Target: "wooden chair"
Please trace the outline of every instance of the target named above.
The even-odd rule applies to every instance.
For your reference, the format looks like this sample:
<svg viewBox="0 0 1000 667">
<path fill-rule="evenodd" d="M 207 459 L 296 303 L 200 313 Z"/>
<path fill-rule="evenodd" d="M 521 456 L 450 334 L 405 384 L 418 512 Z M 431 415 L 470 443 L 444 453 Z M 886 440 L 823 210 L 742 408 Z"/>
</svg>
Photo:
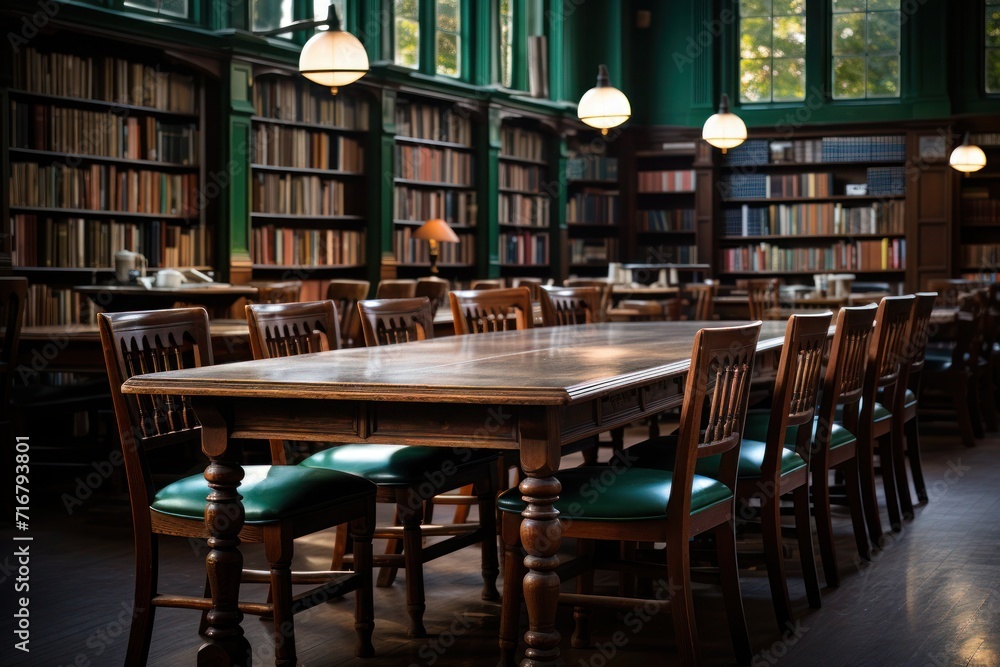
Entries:
<svg viewBox="0 0 1000 667">
<path fill-rule="evenodd" d="M 449 282 L 443 279 L 435 277 L 427 277 L 418 279 L 415 291 L 415 297 L 427 297 L 430 302 L 432 317 L 436 314 L 439 308 L 447 302 L 447 297 L 450 287 Z"/>
<path fill-rule="evenodd" d="M 715 290 L 716 284 L 712 281 L 707 281 L 704 283 L 693 283 L 686 286 L 685 290 L 690 296 L 694 304 L 693 319 L 699 321 L 709 321 L 714 319 L 714 302 Z M 759 319 L 752 316 L 751 319 Z"/>
<path fill-rule="evenodd" d="M 246 305 L 246 315 L 251 333 L 250 340 L 252 353 L 255 359 L 292 356 L 300 354 L 340 349 L 341 343 L 339 320 L 334 301 L 327 301 Z"/>
<path fill-rule="evenodd" d="M 376 291 L 376 299 L 403 298 L 413 298 L 416 293 L 417 280 L 408 279 L 392 279 L 388 280 L 381 280 L 378 284 Z"/>
<path fill-rule="evenodd" d="M 749 411 L 740 449 L 736 491 L 737 502 L 747 511 L 752 500 L 758 501 L 767 571 L 779 630 L 784 631 L 795 623 L 785 575 L 780 506 L 780 497 L 792 492 L 800 560 L 809 605 L 815 609 L 821 606 L 812 535 L 808 472 L 811 455 L 812 428 L 818 405 L 818 393 L 823 354 L 827 345 L 832 312 L 811 315 L 794 315 L 789 318 L 774 385 L 774 395 L 770 410 Z M 677 444 L 677 436 L 667 436 L 646 441 L 629 448 L 630 459 L 638 466 L 671 469 Z M 720 480 L 719 456 L 699 460 L 694 472 Z"/>
<path fill-rule="evenodd" d="M 590 324 L 598 321 L 599 305 L 599 293 L 596 287 L 579 287 L 567 288 L 540 288 L 540 298 L 543 326 L 559 326 L 583 324 Z"/>
<path fill-rule="evenodd" d="M 394 504 L 397 517 L 402 526 L 376 527 L 374 534 L 379 539 L 402 540 L 403 552 L 375 556 L 374 565 L 384 568 L 405 568 L 407 605 L 411 623 L 409 633 L 420 638 L 427 634 L 422 621 L 425 608 L 422 564 L 477 542 L 482 542 L 483 600 L 499 599 L 495 584 L 499 571 L 495 538 L 496 520 L 492 505 L 498 489 L 496 477 L 498 454 L 485 450 L 468 451 L 439 447 L 413 447 L 385 444 L 339 445 L 323 450 L 306 459 L 298 467 L 332 470 L 369 479 L 377 485 L 377 502 Z M 331 301 L 247 307 L 254 358 L 268 358 L 317 351 L 316 347 L 299 345 L 302 329 L 293 323 L 302 319 L 329 322 L 336 321 L 335 308 Z M 449 526 L 421 525 L 423 503 L 438 493 L 473 484 L 480 509 L 479 525 Z M 334 554 L 334 568 L 345 559 L 348 536 L 340 529 Z M 322 347 L 335 350 L 337 341 L 335 327 L 324 327 Z M 425 550 L 422 543 L 426 536 L 454 535 L 450 539 Z M 391 586 L 390 569 L 383 569 L 378 585 Z M 273 340 L 282 332 L 289 332 L 289 341 Z M 440 472 L 441 482 L 429 482 L 435 472 Z M 427 300 L 422 298 L 420 302 L 426 318 Z M 288 324 L 282 323 L 283 310 L 288 313 Z M 303 309 L 312 310 L 312 316 L 305 316 Z M 374 331 L 387 329 L 385 322 Z M 266 309 L 267 319 L 261 316 Z"/>
<path fill-rule="evenodd" d="M 120 385 L 132 375 L 212 364 L 207 312 L 198 308 L 98 315 L 99 326 L 127 475 L 136 554 L 134 607 L 125 664 L 146 664 L 156 607 L 182 607 L 203 610 L 202 633 L 206 628 L 206 616 L 212 599 L 160 593 L 158 586 L 158 540 L 161 535 L 209 539 L 207 523 L 231 520 L 205 507 L 212 471 L 208 471 L 156 488 L 146 451 L 161 446 L 175 447 L 188 440 L 200 441 L 200 427 L 188 398 L 123 395 Z M 269 584 L 272 592 L 267 602 L 239 602 L 240 613 L 273 617 L 276 665 L 293 665 L 296 661 L 293 614 L 327 599 L 355 590 L 356 656 L 372 657 L 373 607 L 371 561 L 371 544 L 375 510 L 375 484 L 361 478 L 333 471 L 278 465 L 246 467 L 239 489 L 247 515 L 239 535 L 241 542 L 263 542 L 270 571 L 243 570 L 243 583 Z M 355 573 L 326 572 L 292 573 L 293 539 L 349 521 L 355 544 Z M 292 584 L 317 582 L 317 577 L 330 579 L 318 588 L 292 597 Z M 210 562 L 210 585 L 215 586 Z"/>
<path fill-rule="evenodd" d="M 456 335 L 534 328 L 534 320 L 533 309 L 528 288 L 527 287 L 497 289 L 452 291 L 450 297 Z"/>
<path fill-rule="evenodd" d="M 364 337 L 366 346 L 372 347 L 434 338 L 434 331 L 432 309 L 432 302 L 425 296 L 406 299 L 365 300 L 358 303 Z"/>
<path fill-rule="evenodd" d="M 699 665 L 699 646 L 693 606 L 690 565 L 690 539 L 708 531 L 714 535 L 729 626 L 739 664 L 749 664 L 752 657 L 739 585 L 734 528 L 734 494 L 742 430 L 760 327 L 760 322 L 745 326 L 702 330 L 696 334 L 683 400 L 673 471 L 631 466 L 624 457 L 612 461 L 611 466 L 573 468 L 555 474 L 562 488 L 553 508 L 559 511 L 563 537 L 578 539 L 578 560 L 565 563 L 556 570 L 562 580 L 580 574 L 576 594 L 561 593 L 559 601 L 575 605 L 573 645 L 581 648 L 589 645 L 588 605 L 624 610 L 642 607 L 644 600 L 593 595 L 593 571 L 605 565 L 594 548 L 593 540 L 666 543 L 666 563 L 629 563 L 615 557 L 609 565 L 617 570 L 633 564 L 647 574 L 665 569 L 680 665 Z M 536 480 L 528 479 L 499 497 L 506 558 L 500 641 L 502 664 L 512 665 L 517 642 L 524 567 L 520 533 L 536 529 L 529 523 L 522 526 L 523 496 L 531 496 Z M 720 480 L 695 474 L 698 459 L 721 456 Z M 523 585 L 538 585 L 538 581 L 528 580 Z M 654 609 L 665 608 L 660 601 Z"/>
<path fill-rule="evenodd" d="M 367 298 L 370 288 L 370 282 L 363 280 L 355 280 L 340 279 L 330 281 L 327 287 L 326 298 L 334 302 L 340 318 L 340 331 L 342 344 L 346 347 L 360 347 L 363 342 L 360 322 L 356 305 L 358 301 Z"/>
<path fill-rule="evenodd" d="M 927 281 L 927 287 L 929 292 L 936 292 L 938 295 L 937 305 L 944 307 L 959 307 L 963 296 L 973 291 L 973 285 L 970 281 L 962 279 L 932 279 Z"/>
<path fill-rule="evenodd" d="M 302 281 L 284 281 L 280 282 L 251 282 L 250 286 L 258 288 L 258 298 L 254 301 L 257 303 L 290 303 L 299 301 L 302 285 Z"/>
<path fill-rule="evenodd" d="M 470 290 L 502 289 L 506 287 L 503 279 L 479 279 L 471 281 L 470 286 Z"/>
<path fill-rule="evenodd" d="M 752 279 L 747 281 L 747 291 L 750 320 L 761 319 L 765 320 L 775 319 L 779 304 L 780 279 Z"/>
<path fill-rule="evenodd" d="M 612 287 L 609 283 L 607 279 L 585 278 L 569 278 L 563 281 L 564 287 L 593 287 L 597 289 L 599 294 L 599 309 L 600 317 L 597 321 L 602 322 L 607 320 L 607 314 L 611 306 Z"/>
<path fill-rule="evenodd" d="M 539 302 L 541 298 L 541 293 L 543 286 L 543 282 L 541 278 L 527 277 L 518 277 L 513 279 L 512 283 L 512 287 L 527 287 L 530 293 L 530 297 L 533 303 Z"/>
</svg>

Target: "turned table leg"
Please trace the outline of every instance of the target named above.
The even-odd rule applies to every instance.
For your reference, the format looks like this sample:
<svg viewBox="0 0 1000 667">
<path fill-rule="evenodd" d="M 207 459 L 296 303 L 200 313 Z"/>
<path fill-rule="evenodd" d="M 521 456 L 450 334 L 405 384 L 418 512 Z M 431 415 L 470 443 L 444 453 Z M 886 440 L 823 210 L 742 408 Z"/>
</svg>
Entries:
<svg viewBox="0 0 1000 667">
<path fill-rule="evenodd" d="M 242 614 L 238 608 L 239 589 L 243 566 L 243 557 L 238 547 L 240 540 L 238 535 L 244 524 L 245 514 L 237 488 L 244 475 L 235 450 L 240 448 L 229 448 L 227 427 L 225 421 L 215 409 L 197 406 L 196 412 L 202 425 L 202 448 L 211 461 L 204 473 L 210 488 L 205 511 L 205 523 L 210 534 L 208 545 L 211 549 L 206 558 L 206 569 L 214 605 L 207 615 L 206 643 L 198 649 L 198 667 L 249 667 L 251 663 L 251 649 L 241 626 Z"/>
</svg>

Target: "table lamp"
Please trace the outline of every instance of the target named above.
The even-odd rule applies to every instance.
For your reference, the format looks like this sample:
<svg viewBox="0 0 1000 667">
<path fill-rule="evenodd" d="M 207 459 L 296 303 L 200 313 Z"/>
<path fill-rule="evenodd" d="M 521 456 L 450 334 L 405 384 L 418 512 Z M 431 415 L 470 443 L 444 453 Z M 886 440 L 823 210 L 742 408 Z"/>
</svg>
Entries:
<svg viewBox="0 0 1000 667">
<path fill-rule="evenodd" d="M 432 219 L 427 221 L 413 233 L 413 238 L 427 240 L 429 244 L 430 262 L 430 271 L 433 276 L 438 274 L 437 262 L 439 254 L 439 243 L 445 242 L 454 243 L 460 242 L 458 237 L 445 220 L 441 219 Z"/>
</svg>

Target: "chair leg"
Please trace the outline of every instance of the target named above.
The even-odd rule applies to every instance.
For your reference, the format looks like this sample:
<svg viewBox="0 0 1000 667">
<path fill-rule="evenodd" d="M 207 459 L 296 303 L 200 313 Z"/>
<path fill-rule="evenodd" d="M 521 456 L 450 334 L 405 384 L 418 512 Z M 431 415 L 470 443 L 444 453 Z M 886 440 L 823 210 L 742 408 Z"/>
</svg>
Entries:
<svg viewBox="0 0 1000 667">
<path fill-rule="evenodd" d="M 148 533 L 137 537 L 135 541 L 136 555 L 136 568 L 133 610 L 125 663 L 127 665 L 145 666 L 147 662 L 151 639 L 155 608 L 151 603 L 152 597 L 157 588 L 158 572 L 158 541 L 156 536 Z"/>
<path fill-rule="evenodd" d="M 690 574 L 690 557 L 688 540 L 683 540 L 679 545 L 671 541 L 667 543 L 667 557 L 668 581 L 671 598 L 671 610 L 680 664 L 696 667 L 701 664 L 694 610 Z"/>
<path fill-rule="evenodd" d="M 591 608 L 584 606 L 574 606 L 573 614 L 574 620 L 574 629 L 571 640 L 572 648 L 589 648 L 592 644 L 590 632 Z M 594 586 L 594 570 L 589 566 L 577 577 L 576 593 L 587 595 L 593 594 Z M 581 538 L 577 540 L 577 558 L 592 561 L 594 549 L 594 541 Z"/>
<path fill-rule="evenodd" d="M 983 428 L 983 416 L 980 407 L 980 400 L 979 385 L 975 377 L 969 376 L 964 383 L 967 385 L 968 396 L 968 400 L 965 405 L 968 410 L 971 428 L 975 437 L 981 439 L 985 437 L 985 432 Z"/>
<path fill-rule="evenodd" d="M 373 552 L 372 537 L 375 526 L 375 509 L 373 505 L 365 518 L 352 521 L 350 527 L 355 547 L 354 570 L 356 576 L 360 577 L 360 583 L 355 592 L 355 629 L 357 637 L 354 655 L 359 658 L 369 658 L 375 655 L 372 639 L 374 627 L 373 581 Z"/>
<path fill-rule="evenodd" d="M 857 454 L 856 458 L 862 503 L 868 529 L 869 538 L 873 546 L 880 547 L 882 543 L 882 528 L 875 482 L 873 446 L 874 444 L 869 436 L 868 442 L 864 442 L 865 438 L 859 438 L 857 445 Z"/>
<path fill-rule="evenodd" d="M 483 581 L 483 588 L 481 594 L 481 599 L 489 601 L 496 601 L 500 599 L 500 594 L 496 587 L 496 582 L 499 575 L 499 569 L 497 543 L 497 531 L 495 505 L 499 480 L 496 477 L 496 472 L 494 467 L 488 479 L 481 481 L 476 485 L 479 507 L 480 532 L 482 536 L 481 549 L 481 566 Z"/>
<path fill-rule="evenodd" d="M 844 473 L 844 479 L 845 491 L 850 511 L 855 538 L 859 556 L 862 560 L 871 561 L 872 545 L 869 540 L 865 525 L 857 458 L 848 459 L 841 467 Z"/>
<path fill-rule="evenodd" d="M 912 520 L 914 515 L 913 505 L 906 468 L 906 446 L 905 425 L 898 423 L 894 420 L 891 437 L 891 442 L 895 481 L 903 520 Z"/>
<path fill-rule="evenodd" d="M 209 626 L 208 619 L 208 610 L 204 610 L 201 615 L 198 632 L 199 636 L 204 637 Z M 211 598 L 211 587 L 209 578 L 206 576 L 204 588 L 204 598 Z M 271 592 L 269 589 L 268 602 L 271 602 Z"/>
<path fill-rule="evenodd" d="M 995 433 L 998 429 L 998 421 L 993 388 L 992 377 L 983 368 L 978 374 L 981 411 L 983 416 L 983 420 L 987 431 Z"/>
<path fill-rule="evenodd" d="M 829 470 L 814 470 L 812 474 L 812 488 L 813 506 L 815 514 L 816 526 L 826 585 L 832 587 L 838 587 L 840 583 L 839 569 L 833 533 L 829 489 Z"/>
<path fill-rule="evenodd" d="M 292 539 L 289 532 L 279 525 L 265 527 L 265 554 L 270 566 L 270 586 L 273 596 L 273 620 L 275 660 L 275 665 L 296 665 L 296 654 L 292 602 L 291 566 L 293 547 Z"/>
<path fill-rule="evenodd" d="M 377 587 L 390 587 L 394 582 L 398 572 L 398 568 L 389 566 L 384 566 L 380 568 L 376 584 Z M 388 555 L 403 553 L 403 541 L 395 538 L 389 538 L 386 543 L 384 554 Z M 393 522 L 396 526 L 400 525 L 400 514 L 398 506 L 394 511 L 394 518 Z"/>
<path fill-rule="evenodd" d="M 790 624 L 795 624 L 787 587 L 782 546 L 780 503 L 777 495 L 765 494 L 761 499 L 760 518 L 765 558 L 773 604 L 779 632 L 783 632 Z"/>
<path fill-rule="evenodd" d="M 580 451 L 583 457 L 583 466 L 593 466 L 598 464 L 598 459 L 600 444 L 599 436 L 594 436 L 592 439 L 594 444 Z"/>
<path fill-rule="evenodd" d="M 796 529 L 800 554 L 800 559 L 808 601 L 811 608 L 821 608 L 821 597 L 815 559 L 809 501 L 809 489 L 807 484 L 801 484 L 793 493 Z"/>
<path fill-rule="evenodd" d="M 403 525 L 403 546 L 404 566 L 406 570 L 406 590 L 407 608 L 410 619 L 409 637 L 426 637 L 426 631 L 423 624 L 423 615 L 426 607 L 425 602 L 423 574 L 423 564 L 421 520 L 421 508 L 419 504 L 416 510 L 412 510 L 404 503 L 399 503 L 396 508 Z"/>
<path fill-rule="evenodd" d="M 902 520 L 899 507 L 898 494 L 896 486 L 896 464 L 894 460 L 893 452 L 892 432 L 882 436 L 877 439 L 880 462 L 880 467 L 887 509 L 890 521 L 890 527 L 893 532 L 900 532 L 902 528 Z"/>
<path fill-rule="evenodd" d="M 336 527 L 335 540 L 331 562 L 331 571 L 340 571 L 344 569 L 344 561 L 346 553 L 350 550 L 350 535 L 347 524 L 341 524 Z"/>
<path fill-rule="evenodd" d="M 454 512 L 453 523 L 458 524 L 467 523 L 470 511 L 468 505 L 457 505 Z M 461 488 L 460 494 L 468 496 L 474 493 L 473 485 L 468 485 Z"/>
<path fill-rule="evenodd" d="M 919 502 L 927 503 L 928 499 L 921 461 L 919 438 L 919 417 L 916 416 L 904 425 L 906 453 L 910 463 L 910 469 L 917 498 Z"/>
<path fill-rule="evenodd" d="M 518 533 L 521 517 L 504 513 L 502 520 L 502 530 L 505 555 L 504 560 L 504 581 L 501 614 L 499 643 L 501 655 L 500 667 L 514 667 L 518 643 L 520 611 L 523 599 L 522 581 L 527 571 L 524 566 Z"/>
<path fill-rule="evenodd" d="M 731 522 L 720 525 L 714 530 L 722 590 L 733 647 L 739 665 L 750 665 L 754 658 L 748 632 L 740 587 L 734 526 Z"/>
</svg>

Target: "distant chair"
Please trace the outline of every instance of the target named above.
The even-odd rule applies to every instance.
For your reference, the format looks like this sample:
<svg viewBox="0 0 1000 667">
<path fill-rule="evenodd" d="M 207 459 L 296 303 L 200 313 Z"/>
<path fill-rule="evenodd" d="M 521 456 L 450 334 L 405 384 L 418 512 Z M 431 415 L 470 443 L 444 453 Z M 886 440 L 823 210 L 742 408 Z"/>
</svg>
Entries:
<svg viewBox="0 0 1000 667">
<path fill-rule="evenodd" d="M 686 290 L 691 297 L 694 303 L 693 319 L 699 321 L 706 321 L 714 319 L 714 302 L 715 290 L 716 284 L 712 281 L 707 281 L 704 283 L 694 283 L 687 286 Z"/>
<path fill-rule="evenodd" d="M 561 326 L 583 324 L 590 324 L 596 322 L 599 315 L 600 296 L 597 287 L 584 287 L 562 288 L 554 287 L 540 289 L 540 298 L 543 326 Z"/>
<path fill-rule="evenodd" d="M 417 281 L 410 279 L 392 279 L 390 280 L 381 280 L 378 284 L 376 291 L 376 299 L 402 298 L 413 298 L 416 294 Z"/>
<path fill-rule="evenodd" d="M 528 287 L 533 302 L 539 302 L 541 299 L 541 291 L 543 283 L 542 279 L 531 277 L 519 277 L 513 279 L 512 286 L 515 287 Z"/>
<path fill-rule="evenodd" d="M 402 343 L 433 338 L 433 325 L 432 302 L 425 296 L 406 299 L 361 300 L 358 305 L 365 341 L 367 347 Z"/>
<path fill-rule="evenodd" d="M 250 287 L 256 287 L 258 291 L 258 297 L 254 301 L 257 303 L 272 304 L 277 303 L 291 303 L 299 301 L 303 282 L 299 281 L 266 282 L 260 281 L 250 283 Z"/>
<path fill-rule="evenodd" d="M 456 335 L 472 334 L 533 328 L 534 322 L 533 307 L 530 298 L 530 293 L 527 287 L 515 288 L 452 291 L 450 297 Z"/>
<path fill-rule="evenodd" d="M 959 279 L 932 279 L 927 282 L 928 292 L 935 292 L 938 294 L 937 305 L 945 307 L 959 307 L 964 296 L 974 290 L 975 285 L 970 281 Z"/>
<path fill-rule="evenodd" d="M 505 286 L 503 279 L 480 279 L 474 280 L 470 283 L 470 289 L 474 290 L 503 289 Z"/>
<path fill-rule="evenodd" d="M 448 281 L 437 277 L 428 277 L 418 279 L 415 292 L 415 297 L 427 297 L 430 302 L 432 317 L 436 314 L 440 306 L 446 303 L 450 285 Z"/>
<path fill-rule="evenodd" d="M 357 302 L 368 297 L 370 283 L 365 280 L 356 280 L 338 279 L 330 281 L 327 288 L 327 299 L 332 300 L 336 306 L 340 321 L 341 344 L 345 347 L 360 347 L 363 343 L 360 320 L 358 316 Z"/>
<path fill-rule="evenodd" d="M 773 278 L 771 279 L 752 279 L 747 281 L 747 289 L 750 320 L 770 320 L 776 318 L 779 304 L 780 279 Z"/>
<path fill-rule="evenodd" d="M 581 278 L 570 278 L 563 281 L 565 287 L 593 287 L 598 289 L 599 295 L 599 323 L 607 320 L 606 316 L 611 305 L 611 301 L 612 287 L 607 279 Z"/>
</svg>

